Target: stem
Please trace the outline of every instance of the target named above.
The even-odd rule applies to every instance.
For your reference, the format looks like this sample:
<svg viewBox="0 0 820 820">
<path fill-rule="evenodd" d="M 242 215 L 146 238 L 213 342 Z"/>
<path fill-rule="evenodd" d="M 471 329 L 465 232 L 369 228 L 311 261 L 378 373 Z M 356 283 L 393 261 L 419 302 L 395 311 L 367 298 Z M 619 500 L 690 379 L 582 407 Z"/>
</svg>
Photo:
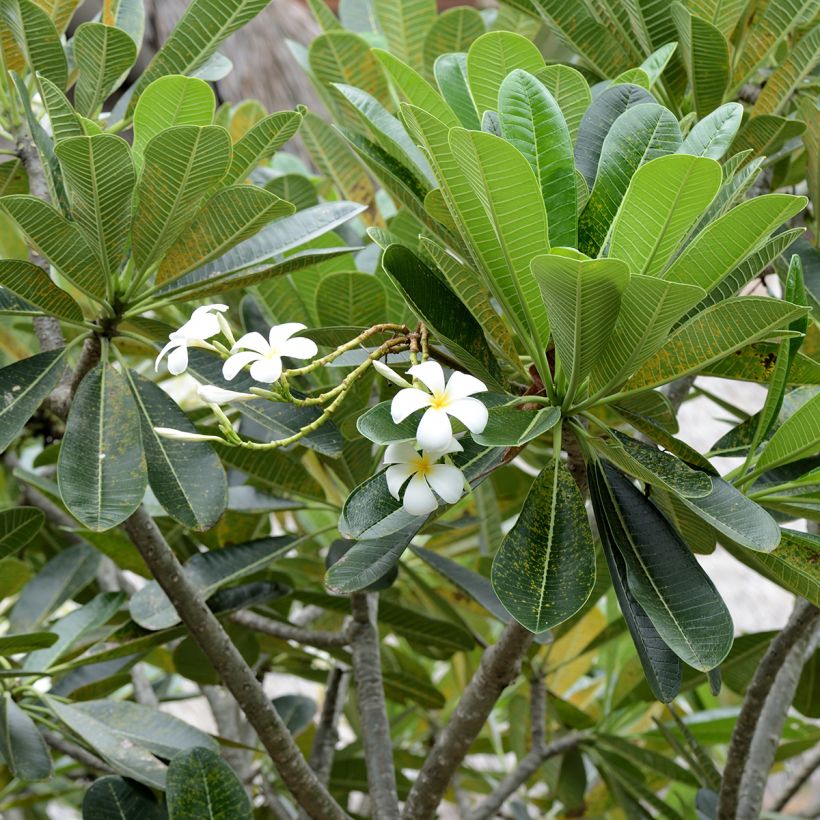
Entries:
<svg viewBox="0 0 820 820">
<path fill-rule="evenodd" d="M 789 779 L 781 791 L 775 796 L 770 807 L 772 811 L 780 812 L 798 792 L 820 766 L 820 745 L 813 750 L 809 752 L 799 767 Z"/>
<path fill-rule="evenodd" d="M 285 785 L 313 819 L 347 820 L 347 815 L 318 780 L 294 742 L 292 736 L 265 693 L 264 689 L 198 591 L 190 582 L 177 558 L 154 521 L 141 506 L 124 524 L 125 530 L 198 645 L 206 655 L 254 729 L 271 757 Z"/>
<path fill-rule="evenodd" d="M 449 722 L 439 735 L 407 797 L 403 816 L 404 820 L 426 820 L 433 817 L 449 783 L 487 719 L 502 692 L 518 675 L 521 659 L 532 641 L 533 634 L 513 620 L 508 624 L 497 643 L 483 653 L 478 669 L 465 690 Z"/>
<path fill-rule="evenodd" d="M 329 674 L 321 716 L 314 739 L 309 762 L 317 777 L 325 786 L 329 780 L 336 746 L 339 740 L 338 724 L 344 709 L 350 677 L 349 671 L 336 665 Z"/>
<path fill-rule="evenodd" d="M 355 593 L 350 596 L 353 618 L 352 649 L 353 669 L 356 685 L 358 706 L 361 718 L 363 741 L 370 797 L 373 802 L 375 816 L 381 820 L 397 820 L 399 813 L 394 764 L 391 750 L 392 744 L 384 694 L 380 657 L 379 634 L 376 624 L 378 605 L 378 594 Z"/>
<path fill-rule="evenodd" d="M 293 641 L 318 648 L 344 647 L 350 645 L 350 636 L 348 630 L 336 632 L 311 630 L 267 618 L 249 611 L 241 611 L 230 615 L 230 621 L 260 633 L 284 640 Z"/>
</svg>

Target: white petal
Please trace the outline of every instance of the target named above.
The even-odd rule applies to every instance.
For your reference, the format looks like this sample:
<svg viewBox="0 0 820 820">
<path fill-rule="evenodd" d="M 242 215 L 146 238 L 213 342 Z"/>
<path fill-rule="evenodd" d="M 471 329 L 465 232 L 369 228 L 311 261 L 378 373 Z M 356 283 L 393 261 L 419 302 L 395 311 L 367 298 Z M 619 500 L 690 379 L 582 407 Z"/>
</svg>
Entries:
<svg viewBox="0 0 820 820">
<path fill-rule="evenodd" d="M 428 514 L 437 508 L 438 504 L 433 494 L 424 478 L 419 475 L 415 475 L 409 482 L 404 492 L 403 499 L 403 505 L 405 510 L 412 515 L 420 516 Z"/>
<path fill-rule="evenodd" d="M 457 371 L 452 373 L 448 381 L 446 389 L 446 394 L 451 400 L 455 400 L 469 396 L 481 392 L 487 392 L 487 387 L 483 382 L 471 375 Z"/>
<path fill-rule="evenodd" d="M 414 474 L 415 470 L 411 465 L 405 464 L 394 464 L 387 469 L 385 475 L 388 488 L 392 496 L 397 499 L 399 498 L 399 491 L 406 481 Z"/>
<path fill-rule="evenodd" d="M 224 312 L 229 309 L 227 305 L 218 303 L 201 306 L 195 309 L 192 315 L 192 318 L 210 313 L 212 311 Z"/>
<path fill-rule="evenodd" d="M 236 401 L 247 401 L 260 398 L 253 394 L 240 392 L 224 389 L 214 385 L 199 385 L 197 389 L 197 393 L 200 398 L 207 403 L 220 404 Z"/>
<path fill-rule="evenodd" d="M 183 431 L 174 428 L 154 427 L 154 432 L 160 437 L 174 440 L 185 441 L 224 441 L 220 437 Z"/>
<path fill-rule="evenodd" d="M 373 360 L 373 366 L 380 375 L 390 381 L 402 388 L 409 388 L 413 387 L 410 383 L 390 367 L 379 360 Z"/>
<path fill-rule="evenodd" d="M 272 326 L 269 332 L 269 342 L 272 347 L 278 345 L 287 340 L 297 332 L 306 329 L 306 325 L 299 323 L 284 323 L 284 324 Z"/>
<path fill-rule="evenodd" d="M 416 436 L 418 443 L 422 449 L 436 452 L 440 452 L 448 446 L 452 438 L 452 426 L 445 410 L 435 409 L 431 407 L 424 414 L 417 429 Z"/>
<path fill-rule="evenodd" d="M 260 358 L 259 354 L 251 351 L 244 351 L 232 355 L 224 362 L 222 372 L 225 379 L 229 381 L 233 380 L 242 369 L 248 364 L 255 361 Z"/>
<path fill-rule="evenodd" d="M 448 503 L 455 503 L 461 497 L 464 487 L 464 476 L 458 468 L 447 464 L 435 464 L 430 467 L 426 476 L 430 485 L 441 498 Z"/>
<path fill-rule="evenodd" d="M 303 337 L 297 337 L 282 342 L 278 344 L 278 348 L 280 355 L 298 359 L 310 359 L 317 355 L 318 351 L 317 345 L 311 340 Z"/>
<path fill-rule="evenodd" d="M 408 369 L 408 373 L 417 378 L 431 390 L 431 392 L 440 394 L 444 392 L 445 388 L 444 372 L 441 366 L 438 362 L 428 360 L 428 361 L 413 366 Z"/>
<path fill-rule="evenodd" d="M 195 340 L 206 340 L 221 332 L 221 330 L 218 320 L 214 315 L 208 313 L 204 313 L 198 316 L 194 316 L 179 329 L 178 334 L 186 339 Z"/>
<path fill-rule="evenodd" d="M 429 457 L 431 461 L 434 461 L 443 455 L 448 454 L 463 452 L 463 448 L 459 441 L 453 436 L 445 447 L 436 451 L 425 450 L 423 454 Z"/>
<path fill-rule="evenodd" d="M 488 410 L 481 402 L 476 399 L 470 398 L 461 398 L 449 404 L 446 409 L 448 413 L 456 418 L 464 424 L 472 433 L 481 433 L 485 429 L 488 419 Z"/>
<path fill-rule="evenodd" d="M 431 404 L 432 398 L 430 395 L 416 388 L 406 388 L 399 391 L 394 397 L 391 403 L 391 415 L 394 422 L 398 424 L 403 421 L 410 415 L 417 410 L 423 407 L 427 407 Z"/>
<path fill-rule="evenodd" d="M 282 370 L 282 363 L 281 358 L 277 357 L 259 359 L 251 365 L 250 374 L 253 379 L 259 382 L 266 383 L 273 383 L 281 376 Z"/>
<path fill-rule="evenodd" d="M 231 353 L 241 349 L 251 350 L 263 355 L 269 352 L 270 346 L 263 336 L 259 333 L 254 331 L 244 335 L 234 344 Z"/>
<path fill-rule="evenodd" d="M 183 343 L 172 351 L 168 357 L 168 369 L 171 374 L 175 375 L 179 375 L 186 371 L 188 363 L 188 353 L 187 348 Z"/>
<path fill-rule="evenodd" d="M 159 369 L 159 364 L 166 354 L 170 351 L 184 343 L 181 340 L 173 338 L 174 334 L 171 334 L 170 340 L 161 350 L 155 361 L 155 371 Z"/>
<path fill-rule="evenodd" d="M 412 444 L 404 442 L 399 443 L 391 443 L 386 448 L 383 460 L 385 464 L 412 463 L 419 459 L 419 454 Z"/>
</svg>

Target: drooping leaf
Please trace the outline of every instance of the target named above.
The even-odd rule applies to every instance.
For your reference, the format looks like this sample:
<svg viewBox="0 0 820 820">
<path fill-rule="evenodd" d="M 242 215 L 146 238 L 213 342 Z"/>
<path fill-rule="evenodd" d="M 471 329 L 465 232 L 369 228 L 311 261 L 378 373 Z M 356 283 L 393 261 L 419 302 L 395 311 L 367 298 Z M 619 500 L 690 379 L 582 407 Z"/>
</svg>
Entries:
<svg viewBox="0 0 820 820">
<path fill-rule="evenodd" d="M 142 501 L 147 481 L 146 462 L 139 432 L 139 417 L 136 405 L 124 377 L 110 365 L 101 364 L 88 373 L 77 390 L 68 419 L 58 462 L 58 479 L 61 496 L 68 509 L 90 530 L 101 531 L 116 526 L 134 512 Z"/>
<path fill-rule="evenodd" d="M 52 762 L 44 740 L 33 719 L 13 699 L 11 693 L 7 691 L 3 694 L 0 706 L 0 752 L 5 763 L 9 768 L 13 776 L 25 782 L 50 779 L 52 773 Z"/>
<path fill-rule="evenodd" d="M 78 113 L 87 117 L 94 117 L 104 102 L 124 78 L 137 59 L 137 45 L 126 31 L 111 25 L 95 22 L 86 22 L 78 27 L 73 38 L 73 55 L 80 72 L 75 90 L 75 102 Z"/>
<path fill-rule="evenodd" d="M 82 310 L 70 295 L 58 287 L 41 268 L 25 260 L 13 259 L 2 259 L 0 263 L 0 285 L 7 291 L 14 294 L 47 314 L 80 323 L 83 318 Z"/>
<path fill-rule="evenodd" d="M 167 815 L 157 802 L 152 792 L 136 782 L 117 776 L 109 775 L 95 780 L 85 793 L 82 806 L 83 820 L 167 820 Z"/>
<path fill-rule="evenodd" d="M 719 161 L 729 148 L 741 124 L 743 108 L 739 103 L 731 102 L 720 106 L 702 118 L 695 124 L 678 149 L 679 153 L 708 157 Z"/>
<path fill-rule="evenodd" d="M 595 579 L 595 557 L 592 539 L 582 498 L 568 470 L 556 459 L 547 465 L 534 481 L 517 522 L 504 539 L 495 557 L 492 569 L 493 588 L 504 606 L 517 621 L 533 632 L 539 633 L 566 620 L 579 610 L 591 593 Z"/>
</svg>

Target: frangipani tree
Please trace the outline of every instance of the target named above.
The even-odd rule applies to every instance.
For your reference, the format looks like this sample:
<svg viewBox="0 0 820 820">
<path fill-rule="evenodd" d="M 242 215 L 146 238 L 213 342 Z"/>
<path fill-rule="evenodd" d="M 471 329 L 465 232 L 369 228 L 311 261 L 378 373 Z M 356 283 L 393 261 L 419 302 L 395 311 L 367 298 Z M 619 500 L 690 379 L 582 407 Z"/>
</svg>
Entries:
<svg viewBox="0 0 820 820">
<path fill-rule="evenodd" d="M 100 18 L 61 40 L 71 13 L 24 0 L 0 0 L 4 68 L 0 125 L 15 144 L 1 170 L 0 307 L 22 342 L 6 335 L 0 434 L 13 477 L 0 518 L 4 619 L 0 750 L 7 769 L 0 812 L 63 794 L 89 818 L 307 816 L 435 817 L 454 782 L 466 817 L 490 817 L 529 780 L 528 810 L 675 816 L 742 816 L 761 801 L 739 777 L 752 744 L 734 738 L 723 783 L 706 746 L 728 742 L 726 726 L 707 738 L 683 714 L 718 702 L 722 676 L 732 693 L 751 692 L 738 726 L 755 726 L 753 660 L 764 657 L 770 634 L 734 638 L 729 610 L 694 556 L 721 544 L 737 558 L 808 601 L 771 645 L 760 669 L 808 646 L 818 613 L 817 539 L 788 525 L 796 518 L 816 519 L 818 433 L 816 326 L 800 256 L 787 253 L 803 232 L 804 195 L 760 188 L 799 174 L 801 149 L 789 144 L 780 171 L 743 138 L 750 126 L 728 87 L 705 103 L 700 65 L 683 55 L 692 76 L 675 73 L 675 56 L 704 36 L 697 9 L 668 11 L 679 46 L 636 38 L 634 63 L 615 71 L 589 56 L 577 68 L 544 59 L 532 7 L 489 15 L 461 8 L 437 16 L 432 2 L 343 4 L 343 24 L 318 0 L 310 4 L 325 32 L 298 56 L 313 76 L 337 125 L 303 109 L 269 114 L 253 101 L 218 107 L 208 83 L 230 67 L 215 49 L 265 3 L 194 0 L 163 49 L 112 105 L 138 50 L 142 27 L 139 3 L 105 4 Z M 766 383 L 764 407 L 702 455 L 678 438 L 677 409 L 699 373 Z M 196 690 L 206 694 L 218 722 L 215 737 L 155 708 Z M 325 683 L 322 714 L 305 694 L 269 695 L 262 683 L 277 671 Z M 474 766 L 469 751 L 516 754 L 507 774 Z M 744 292 L 771 265 L 781 274 L 782 293 L 760 296 Z M 817 706 L 797 667 L 789 701 L 810 718 Z M 784 757 L 811 745 L 817 729 L 795 719 Z M 320 176 L 280 149 L 299 131 Z M 721 476 L 710 457 L 739 454 L 738 466 Z M 356 738 L 336 751 L 342 713 Z M 69 775 L 102 774 L 86 792 Z M 791 112 L 794 83 L 776 110 Z"/>
</svg>

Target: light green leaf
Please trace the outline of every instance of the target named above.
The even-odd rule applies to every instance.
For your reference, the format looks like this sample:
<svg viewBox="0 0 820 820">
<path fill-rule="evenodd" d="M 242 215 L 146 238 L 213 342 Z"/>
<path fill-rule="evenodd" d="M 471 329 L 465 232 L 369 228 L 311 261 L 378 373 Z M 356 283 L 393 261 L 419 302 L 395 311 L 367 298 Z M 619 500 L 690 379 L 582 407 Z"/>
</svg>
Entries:
<svg viewBox="0 0 820 820">
<path fill-rule="evenodd" d="M 145 24 L 145 8 L 141 0 L 104 0 L 102 11 L 101 20 L 105 25 L 114 26 L 126 32 L 134 41 L 138 49 L 142 46 Z"/>
<path fill-rule="evenodd" d="M 58 287 L 41 268 L 27 261 L 22 260 L 0 259 L 0 284 L 5 290 L 18 296 L 50 315 L 80 323 L 83 319 L 82 310 L 70 295 Z"/>
<path fill-rule="evenodd" d="M 777 429 L 757 459 L 754 470 L 755 475 L 792 462 L 804 457 L 816 455 L 820 449 L 820 393 L 806 403 Z"/>
<path fill-rule="evenodd" d="M 678 153 L 707 157 L 717 160 L 721 159 L 731 144 L 740 126 L 744 109 L 739 103 L 731 102 L 720 106 L 697 122 L 686 137 L 678 149 Z"/>
<path fill-rule="evenodd" d="M 537 72 L 535 76 L 543 83 L 552 95 L 562 112 L 574 147 L 583 115 L 591 103 L 591 95 L 588 84 L 581 73 L 569 66 L 559 65 L 549 65 Z"/>
<path fill-rule="evenodd" d="M 46 11 L 37 4 L 28 0 L 0 0 L 0 19 L 10 31 L 33 73 L 43 75 L 61 89 L 65 89 L 68 79 L 67 61 L 58 31 Z"/>
<path fill-rule="evenodd" d="M 667 280 L 701 286 L 708 292 L 716 285 L 752 252 L 778 227 L 805 207 L 806 198 L 785 194 L 768 194 L 747 200 L 707 226 L 684 250 L 662 275 Z"/>
<path fill-rule="evenodd" d="M 58 482 L 62 499 L 72 514 L 91 530 L 100 531 L 114 527 L 135 511 L 142 501 L 147 482 L 146 463 L 139 433 L 139 415 L 125 378 L 110 365 L 97 365 L 82 381 L 75 396 L 67 423 L 58 463 Z"/>
<path fill-rule="evenodd" d="M 417 71 L 422 72 L 424 68 L 423 48 L 427 34 L 437 17 L 437 6 L 435 0 L 404 0 L 400 4 L 390 0 L 372 0 L 373 9 L 379 27 L 387 40 L 390 51 Z"/>
<path fill-rule="evenodd" d="M 224 177 L 230 162 L 230 137 L 225 129 L 215 126 L 200 127 L 190 126 L 178 126 L 159 133 L 146 148 L 143 171 L 137 187 L 137 207 L 132 227 L 132 245 L 135 261 L 142 271 L 161 259 L 191 220 L 197 206 L 208 192 Z"/>
<path fill-rule="evenodd" d="M 677 42 L 670 42 L 660 47 L 647 57 L 640 66 L 647 76 L 650 90 L 660 78 L 677 48 Z"/>
<path fill-rule="evenodd" d="M 806 130 L 806 124 L 800 120 L 792 119 L 776 115 L 762 114 L 748 120 L 742 128 L 731 146 L 732 151 L 738 153 L 746 151 L 752 152 L 747 156 L 747 161 L 753 159 L 772 155 L 786 143 L 802 135 Z"/>
<path fill-rule="evenodd" d="M 0 410 L 0 451 L 4 451 L 10 446 L 41 403 L 57 385 L 65 369 L 64 348 L 42 353 L 19 361 L 0 369 L 0 395 L 2 399 Z"/>
<path fill-rule="evenodd" d="M 207 201 L 196 216 L 165 254 L 157 273 L 156 281 L 158 285 L 170 282 L 222 256 L 243 241 L 258 233 L 261 229 L 274 220 L 294 213 L 294 206 L 262 188 L 243 184 L 222 188 Z"/>
<path fill-rule="evenodd" d="M 486 31 L 485 24 L 478 10 L 469 6 L 458 6 L 444 11 L 435 18 L 424 39 L 423 52 L 424 66 L 430 71 L 438 57 L 446 54 L 467 52 L 471 44 Z"/>
<path fill-rule="evenodd" d="M 504 606 L 517 621 L 532 632 L 539 633 L 568 619 L 581 608 L 591 592 L 595 582 L 595 552 L 583 500 L 568 470 L 557 459 L 547 464 L 532 484 L 517 522 L 505 537 L 495 557 L 492 568 L 493 588 Z"/>
<path fill-rule="evenodd" d="M 368 274 L 355 272 L 341 272 L 330 274 L 322 278 L 316 291 L 315 298 L 316 313 L 320 324 L 327 327 L 356 326 L 371 326 L 384 320 L 386 306 L 386 296 L 384 287 L 376 277 Z"/>
<path fill-rule="evenodd" d="M 87 241 L 96 251 L 109 285 L 109 290 L 113 291 L 113 281 L 125 256 L 131 217 L 131 209 L 135 179 L 135 174 L 128 144 L 120 137 L 109 134 L 100 134 L 95 136 L 71 137 L 61 141 L 55 149 L 62 167 L 73 218 Z"/>
<path fill-rule="evenodd" d="M 688 0 L 688 7 L 690 11 L 713 25 L 728 39 L 732 34 L 746 5 L 743 0 Z"/>
<path fill-rule="evenodd" d="M 565 402 L 570 402 L 600 359 L 608 343 L 617 318 L 621 297 L 629 282 L 629 269 L 622 261 L 614 259 L 579 259 L 556 254 L 537 256 L 532 262 L 532 272 L 539 285 L 548 315 L 557 353 L 568 380 Z"/>
<path fill-rule="evenodd" d="M 493 31 L 480 36 L 470 47 L 467 59 L 468 82 L 480 117 L 488 110 L 496 112 L 498 104 L 498 93 L 502 83 L 509 73 L 516 69 L 521 69 L 534 74 L 545 67 L 544 59 L 536 46 L 521 35 L 504 31 Z"/>
<path fill-rule="evenodd" d="M 80 72 L 75 89 L 75 102 L 78 113 L 88 117 L 94 117 L 104 102 L 125 78 L 137 58 L 137 48 L 133 39 L 122 29 L 96 22 L 87 22 L 79 26 L 73 38 L 73 55 Z"/>
<path fill-rule="evenodd" d="M 498 111 L 503 137 L 525 156 L 539 182 L 547 214 L 550 245 L 576 247 L 578 222 L 573 151 L 569 130 L 557 102 L 543 84 L 531 74 L 516 68 L 501 83 L 498 98 Z"/>
<path fill-rule="evenodd" d="M 677 119 L 667 109 L 655 104 L 641 104 L 628 109 L 613 124 L 603 143 L 594 187 L 581 215 L 579 227 L 580 240 L 579 249 L 591 256 L 597 256 L 607 236 L 635 172 L 643 165 L 659 157 L 675 153 L 681 142 L 681 134 Z M 561 243 L 575 247 L 574 243 Z"/>
<path fill-rule="evenodd" d="M 295 135 L 302 121 L 302 114 L 297 111 L 282 111 L 268 116 L 258 122 L 234 144 L 231 164 L 224 182 L 227 184 L 244 180 L 258 163 L 271 158 L 275 152 Z"/>
<path fill-rule="evenodd" d="M 652 276 L 659 275 L 696 220 L 718 191 L 722 179 L 720 166 L 715 160 L 679 154 L 657 158 L 639 168 L 633 176 L 613 224 L 609 256 L 620 259 L 627 263 L 631 272 Z M 693 284 L 701 284 L 669 276 L 672 280 Z"/>
<path fill-rule="evenodd" d="M 52 632 L 40 631 L 42 632 L 36 632 L 8 635 L 0 637 L 0 650 L 5 658 L 18 653 L 27 652 L 38 649 L 44 648 L 52 645 L 57 640 L 58 636 Z M 10 565 L 10 561 L 9 564 L 3 564 L 4 568 Z"/>
<path fill-rule="evenodd" d="M 44 77 L 39 77 L 39 84 L 41 91 L 41 96 L 48 115 L 54 142 L 57 143 L 61 140 L 73 136 L 83 136 L 84 132 L 82 124 L 78 115 L 65 95 L 57 86 Z M 26 193 L 28 188 L 20 193 Z"/>
<path fill-rule="evenodd" d="M 44 740 L 33 719 L 13 699 L 9 691 L 3 693 L 0 705 L 0 752 L 4 761 L 13 776 L 24 782 L 43 780 L 49 779 L 52 775 L 52 762 Z"/>
<path fill-rule="evenodd" d="M 144 89 L 134 111 L 133 120 L 133 154 L 138 167 L 142 167 L 143 157 L 148 145 L 154 137 L 175 126 L 210 126 L 213 120 L 215 107 L 215 96 L 209 85 L 204 80 L 175 75 L 159 78 Z"/>
<path fill-rule="evenodd" d="M 467 80 L 467 56 L 463 53 L 447 53 L 440 56 L 435 60 L 434 73 L 437 84 L 446 102 L 455 113 L 462 126 L 473 130 L 481 130 L 481 125 L 470 92 Z"/>
<path fill-rule="evenodd" d="M 624 392 L 631 392 L 657 386 L 698 371 L 742 348 L 788 327 L 790 321 L 804 312 L 805 308 L 765 297 L 746 296 L 728 299 L 708 308 L 679 327 L 659 350 L 625 385 Z"/>
<path fill-rule="evenodd" d="M 45 521 L 44 513 L 35 507 L 20 506 L 0 510 L 0 559 L 3 559 L 17 552 L 29 543 L 41 530 Z"/>
</svg>

